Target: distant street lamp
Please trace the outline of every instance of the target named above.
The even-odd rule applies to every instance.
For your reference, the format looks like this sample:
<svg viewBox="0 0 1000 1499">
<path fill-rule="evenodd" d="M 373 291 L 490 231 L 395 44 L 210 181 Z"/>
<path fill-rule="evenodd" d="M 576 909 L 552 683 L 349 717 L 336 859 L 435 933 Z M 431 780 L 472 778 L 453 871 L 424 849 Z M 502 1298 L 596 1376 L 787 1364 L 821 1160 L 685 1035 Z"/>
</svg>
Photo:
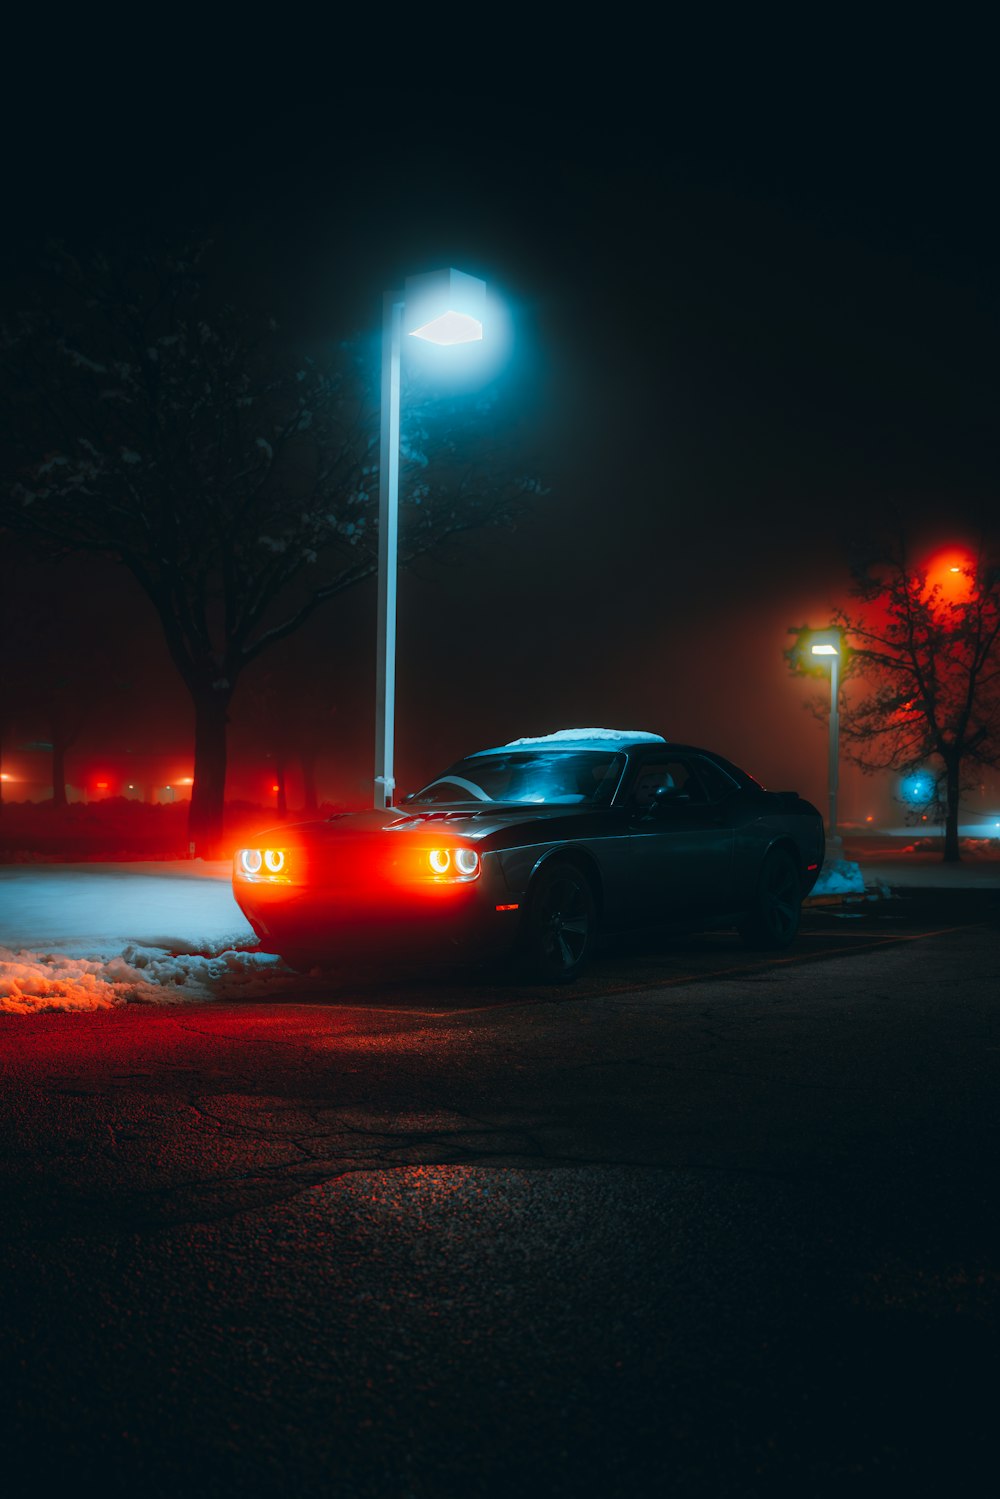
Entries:
<svg viewBox="0 0 1000 1499">
<path fill-rule="evenodd" d="M 378 591 L 378 640 L 377 649 L 375 807 L 381 809 L 393 806 L 396 606 L 398 559 L 398 501 L 401 332 L 444 346 L 482 340 L 486 289 L 484 281 L 451 268 L 407 278 L 402 291 L 387 291 L 384 295 L 379 490 Z"/>
<path fill-rule="evenodd" d="M 828 844 L 837 849 L 840 845 L 838 829 L 839 745 L 839 670 L 843 641 L 839 631 L 827 631 L 813 635 L 810 646 L 810 653 L 816 657 L 830 659 L 831 701 L 829 725 L 828 799 Z"/>
</svg>

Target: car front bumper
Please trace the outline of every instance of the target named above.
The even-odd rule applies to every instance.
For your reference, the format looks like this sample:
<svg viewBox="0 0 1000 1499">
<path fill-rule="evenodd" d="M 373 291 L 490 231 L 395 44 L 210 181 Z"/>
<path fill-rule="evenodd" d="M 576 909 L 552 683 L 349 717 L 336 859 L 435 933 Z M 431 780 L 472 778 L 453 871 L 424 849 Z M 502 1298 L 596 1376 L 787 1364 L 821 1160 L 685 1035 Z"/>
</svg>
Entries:
<svg viewBox="0 0 1000 1499">
<path fill-rule="evenodd" d="M 468 882 L 423 880 L 406 885 L 386 880 L 370 880 L 351 884 L 318 882 L 307 884 L 233 876 L 234 898 L 265 948 L 302 957 L 333 958 L 339 956 L 386 953 L 407 955 L 434 952 L 489 956 L 501 953 L 515 944 L 520 928 L 521 905 L 510 894 L 497 860 L 485 859 L 479 877 Z"/>
</svg>

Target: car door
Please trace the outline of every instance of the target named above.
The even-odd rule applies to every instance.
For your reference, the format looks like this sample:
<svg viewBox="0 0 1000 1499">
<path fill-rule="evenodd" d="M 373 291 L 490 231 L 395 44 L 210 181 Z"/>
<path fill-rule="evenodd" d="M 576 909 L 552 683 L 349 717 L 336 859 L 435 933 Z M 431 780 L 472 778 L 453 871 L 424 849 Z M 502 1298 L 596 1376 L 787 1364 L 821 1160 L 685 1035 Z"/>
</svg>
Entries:
<svg viewBox="0 0 1000 1499">
<path fill-rule="evenodd" d="M 651 923 L 695 916 L 725 908 L 729 895 L 734 839 L 733 819 L 726 809 L 733 799 L 724 793 L 724 772 L 721 785 L 710 773 L 717 767 L 694 754 L 661 752 L 644 755 L 625 793 L 629 824 L 631 881 L 634 894 L 634 917 L 637 922 Z"/>
</svg>

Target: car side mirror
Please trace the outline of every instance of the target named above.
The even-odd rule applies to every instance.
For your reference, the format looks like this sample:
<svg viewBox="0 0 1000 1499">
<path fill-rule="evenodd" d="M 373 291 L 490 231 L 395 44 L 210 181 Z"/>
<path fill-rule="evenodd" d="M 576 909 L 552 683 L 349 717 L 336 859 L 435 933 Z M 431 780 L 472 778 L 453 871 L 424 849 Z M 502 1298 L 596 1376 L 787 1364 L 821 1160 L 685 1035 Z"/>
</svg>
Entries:
<svg viewBox="0 0 1000 1499">
<path fill-rule="evenodd" d="M 658 788 L 654 793 L 650 806 L 652 812 L 662 811 L 666 806 L 679 803 L 689 803 L 691 799 L 689 793 L 679 790 L 671 785 Z"/>
</svg>

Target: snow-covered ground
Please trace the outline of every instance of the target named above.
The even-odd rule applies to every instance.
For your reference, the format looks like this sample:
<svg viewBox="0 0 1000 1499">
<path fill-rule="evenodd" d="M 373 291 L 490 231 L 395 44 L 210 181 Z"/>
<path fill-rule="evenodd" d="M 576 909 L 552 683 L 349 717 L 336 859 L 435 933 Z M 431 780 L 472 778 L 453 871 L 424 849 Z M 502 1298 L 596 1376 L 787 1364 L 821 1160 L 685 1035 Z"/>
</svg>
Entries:
<svg viewBox="0 0 1000 1499">
<path fill-rule="evenodd" d="M 928 836 L 940 838 L 944 837 L 944 826 L 934 821 L 885 825 L 845 825 L 842 829 L 845 836 L 856 835 L 903 840 L 904 844 Z M 994 811 L 959 823 L 958 834 L 961 839 L 990 840 L 1000 849 L 1000 819 Z"/>
<path fill-rule="evenodd" d="M 0 866 L 0 1011 L 29 1014 L 37 1011 L 108 1008 L 128 1002 L 173 1003 L 272 990 L 283 979 L 294 984 L 294 977 L 275 956 L 250 951 L 258 942 L 232 897 L 229 863 L 178 862 L 170 863 Z"/>
</svg>

